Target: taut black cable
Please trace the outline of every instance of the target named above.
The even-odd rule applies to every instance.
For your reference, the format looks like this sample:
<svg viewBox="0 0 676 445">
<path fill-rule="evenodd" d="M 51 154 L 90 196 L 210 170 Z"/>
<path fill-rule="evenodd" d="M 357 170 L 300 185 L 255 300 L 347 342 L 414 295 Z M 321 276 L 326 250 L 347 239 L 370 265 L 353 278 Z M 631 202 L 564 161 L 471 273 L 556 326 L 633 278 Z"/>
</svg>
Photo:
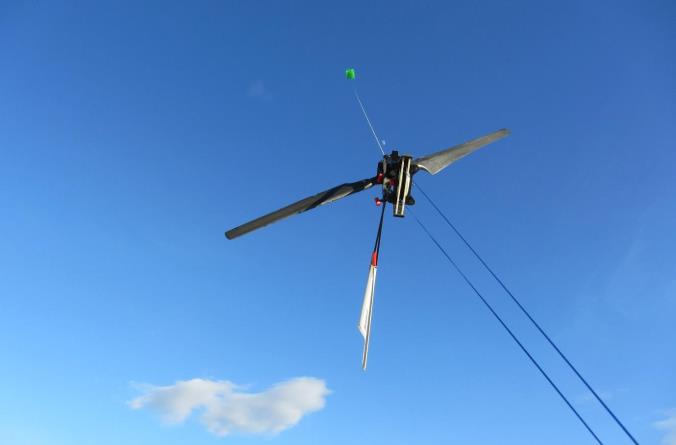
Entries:
<svg viewBox="0 0 676 445">
<path fill-rule="evenodd" d="M 383 201 L 377 234 L 373 252 L 376 263 L 373 265 L 377 265 L 377 258 L 378 256 L 380 247 L 382 232 L 384 218 L 386 203 L 386 201 Z"/>
<path fill-rule="evenodd" d="M 604 445 L 591 428 L 556 385 L 540 365 L 525 347 L 488 302 L 481 294 L 450 256 L 418 218 L 414 216 L 417 222 L 431 240 L 443 254 L 468 285 L 470 286 L 475 293 L 516 343 L 527 356 L 567 405 L 588 431 L 600 445 Z"/>
<path fill-rule="evenodd" d="M 543 336 L 569 367 L 605 409 L 635 445 L 640 445 L 637 441 L 624 425 L 576 368 L 548 335 L 535 320 L 520 302 L 471 245 L 455 226 L 439 208 L 418 184 L 414 184 L 418 189 L 449 226 L 492 276 L 520 309 L 523 313 Z"/>
</svg>

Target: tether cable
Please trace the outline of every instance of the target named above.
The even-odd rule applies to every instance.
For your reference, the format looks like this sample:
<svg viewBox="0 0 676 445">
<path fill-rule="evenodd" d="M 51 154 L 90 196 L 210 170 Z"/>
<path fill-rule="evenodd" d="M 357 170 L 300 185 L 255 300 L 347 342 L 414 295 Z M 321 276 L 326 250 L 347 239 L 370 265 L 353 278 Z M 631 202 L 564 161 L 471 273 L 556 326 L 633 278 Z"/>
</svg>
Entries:
<svg viewBox="0 0 676 445">
<path fill-rule="evenodd" d="M 380 150 L 383 155 L 385 155 L 385 153 L 382 145 L 369 118 L 365 108 L 355 88 L 354 93 L 355 97 L 358 102 L 362 112 L 368 124 Z"/>
<path fill-rule="evenodd" d="M 591 393 L 635 445 L 639 445 L 638 442 L 614 413 L 607 405 L 577 369 L 543 329 L 535 320 L 509 289 L 497 275 L 489 266 L 449 219 L 432 200 L 418 184 L 414 184 L 436 211 L 445 221 L 447 224 L 481 263 L 524 314 L 548 342 Z"/>
<path fill-rule="evenodd" d="M 587 423 L 569 401 L 549 376 L 521 342 L 472 283 L 446 251 L 439 243 L 419 219 L 414 215 L 417 222 L 430 239 L 446 258 L 463 279 L 471 288 L 516 343 L 545 378 L 583 425 L 599 444 L 603 445 L 603 443 Z"/>
<path fill-rule="evenodd" d="M 384 218 L 386 203 L 386 201 L 382 201 L 382 206 L 378 229 L 376 238 L 373 253 L 373 260 L 375 260 L 375 264 L 377 267 L 377 261 L 379 253 L 380 245 L 381 241 Z"/>
</svg>

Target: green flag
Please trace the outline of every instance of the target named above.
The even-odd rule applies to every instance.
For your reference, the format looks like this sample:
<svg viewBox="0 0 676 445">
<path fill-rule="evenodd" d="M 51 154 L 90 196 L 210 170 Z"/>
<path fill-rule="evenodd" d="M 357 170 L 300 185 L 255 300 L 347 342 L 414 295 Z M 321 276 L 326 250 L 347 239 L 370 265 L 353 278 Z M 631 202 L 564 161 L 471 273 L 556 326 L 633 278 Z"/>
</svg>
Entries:
<svg viewBox="0 0 676 445">
<path fill-rule="evenodd" d="M 346 75 L 346 79 L 350 80 L 354 80 L 355 78 L 355 72 L 354 68 L 348 68 L 350 69 L 346 69 L 345 74 Z"/>
</svg>

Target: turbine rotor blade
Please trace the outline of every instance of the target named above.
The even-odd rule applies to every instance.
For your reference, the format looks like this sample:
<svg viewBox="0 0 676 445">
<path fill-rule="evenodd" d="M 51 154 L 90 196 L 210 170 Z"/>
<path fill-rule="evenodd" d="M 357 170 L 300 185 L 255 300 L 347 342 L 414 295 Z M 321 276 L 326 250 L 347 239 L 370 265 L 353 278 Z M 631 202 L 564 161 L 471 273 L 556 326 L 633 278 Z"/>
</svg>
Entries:
<svg viewBox="0 0 676 445">
<path fill-rule="evenodd" d="M 376 177 L 350 183 L 346 183 L 324 191 L 296 202 L 285 207 L 265 215 L 225 232 L 225 236 L 229 239 L 233 239 L 288 217 L 337 200 L 358 192 L 368 189 L 376 183 Z"/>
<path fill-rule="evenodd" d="M 435 153 L 421 158 L 415 159 L 412 164 L 419 169 L 424 170 L 433 175 L 442 170 L 452 163 L 478 149 L 486 145 L 502 138 L 510 134 L 510 130 L 506 129 L 502 129 L 492 133 Z"/>
</svg>

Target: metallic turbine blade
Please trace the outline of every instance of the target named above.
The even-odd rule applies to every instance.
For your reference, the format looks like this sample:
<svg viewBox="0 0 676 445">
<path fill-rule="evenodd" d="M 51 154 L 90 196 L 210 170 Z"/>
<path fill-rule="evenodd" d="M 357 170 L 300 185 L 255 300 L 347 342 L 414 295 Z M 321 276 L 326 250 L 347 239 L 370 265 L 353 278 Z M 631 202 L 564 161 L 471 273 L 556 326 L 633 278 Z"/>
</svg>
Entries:
<svg viewBox="0 0 676 445">
<path fill-rule="evenodd" d="M 225 232 L 225 236 L 229 239 L 233 239 L 250 232 L 291 216 L 337 200 L 369 188 L 376 183 L 376 177 L 351 183 L 346 183 L 306 198 L 273 212 L 258 218 Z"/>
<path fill-rule="evenodd" d="M 442 170 L 452 163 L 472 152 L 486 145 L 502 138 L 510 134 L 509 129 L 502 129 L 486 135 L 469 141 L 464 143 L 415 160 L 412 163 L 419 168 L 426 171 L 433 175 Z"/>
</svg>

